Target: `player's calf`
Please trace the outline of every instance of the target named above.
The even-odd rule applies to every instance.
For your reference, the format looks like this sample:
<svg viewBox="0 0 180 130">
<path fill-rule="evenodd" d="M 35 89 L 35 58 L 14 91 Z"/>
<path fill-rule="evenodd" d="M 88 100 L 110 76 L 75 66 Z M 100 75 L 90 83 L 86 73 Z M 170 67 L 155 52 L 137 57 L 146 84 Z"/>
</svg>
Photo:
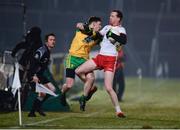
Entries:
<svg viewBox="0 0 180 130">
<path fill-rule="evenodd" d="M 90 100 L 93 94 L 97 91 L 97 87 L 95 86 L 93 86 L 90 90 L 86 98 L 86 101 Z"/>
</svg>

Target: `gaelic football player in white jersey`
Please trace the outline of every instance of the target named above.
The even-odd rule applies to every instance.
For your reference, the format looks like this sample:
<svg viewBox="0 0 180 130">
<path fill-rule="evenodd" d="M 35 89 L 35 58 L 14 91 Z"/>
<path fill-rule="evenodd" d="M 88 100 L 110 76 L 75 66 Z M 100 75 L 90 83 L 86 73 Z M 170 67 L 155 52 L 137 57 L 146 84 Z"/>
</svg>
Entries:
<svg viewBox="0 0 180 130">
<path fill-rule="evenodd" d="M 121 110 L 116 93 L 115 92 L 113 89 L 112 84 L 114 75 L 116 60 L 118 53 L 117 51 L 119 46 L 120 46 L 127 43 L 125 42 L 127 41 L 125 28 L 121 26 L 121 24 L 123 16 L 122 12 L 118 10 L 113 10 L 110 15 L 109 21 L 109 25 L 106 25 L 99 33 L 98 37 L 100 36 L 102 37 L 102 41 L 100 44 L 101 48 L 99 54 L 94 58 L 87 61 L 78 68 L 76 70 L 76 74 L 80 76 L 80 77 L 84 77 L 86 73 L 90 72 L 97 69 L 104 70 L 104 82 L 105 88 L 111 98 L 111 100 L 115 108 L 116 114 L 119 117 L 125 117 L 124 113 Z M 79 106 L 81 107 L 85 107 L 85 103 L 81 103 L 79 104 L 83 106 Z"/>
</svg>

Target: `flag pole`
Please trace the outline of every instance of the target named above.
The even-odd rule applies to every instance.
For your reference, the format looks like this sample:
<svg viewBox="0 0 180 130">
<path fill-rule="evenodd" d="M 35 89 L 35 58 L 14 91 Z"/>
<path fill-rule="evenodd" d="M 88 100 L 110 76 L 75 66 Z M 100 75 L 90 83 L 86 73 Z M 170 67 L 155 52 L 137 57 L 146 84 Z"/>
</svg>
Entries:
<svg viewBox="0 0 180 130">
<path fill-rule="evenodd" d="M 21 101 L 20 92 L 20 88 L 18 88 L 18 103 L 19 117 L 19 125 L 22 126 L 22 118 L 21 105 Z"/>
<path fill-rule="evenodd" d="M 22 118 L 21 103 L 21 97 L 20 93 L 21 83 L 19 77 L 19 65 L 17 61 L 17 58 L 15 58 L 15 72 L 13 81 L 12 86 L 12 92 L 15 97 L 15 95 L 18 90 L 18 103 L 19 117 L 19 125 L 22 126 Z"/>
<path fill-rule="evenodd" d="M 142 87 L 141 89 L 142 83 L 142 69 L 140 68 L 139 67 L 137 71 L 138 79 L 138 97 L 139 99 L 137 100 L 141 99 L 142 94 L 141 91 Z"/>
</svg>

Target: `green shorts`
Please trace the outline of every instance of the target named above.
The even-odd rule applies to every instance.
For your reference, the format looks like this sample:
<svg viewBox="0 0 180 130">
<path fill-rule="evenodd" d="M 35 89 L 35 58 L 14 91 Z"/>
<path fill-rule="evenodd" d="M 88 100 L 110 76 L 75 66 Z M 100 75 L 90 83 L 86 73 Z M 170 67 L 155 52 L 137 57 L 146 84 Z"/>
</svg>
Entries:
<svg viewBox="0 0 180 130">
<path fill-rule="evenodd" d="M 65 65 L 66 68 L 70 69 L 74 69 L 74 70 L 86 61 L 86 59 L 74 56 L 70 55 L 69 54 L 66 58 Z"/>
<path fill-rule="evenodd" d="M 66 58 L 65 64 L 66 70 L 66 77 L 71 78 L 73 78 L 74 80 L 75 76 L 75 69 L 85 62 L 86 60 L 86 59 L 74 56 L 70 55 L 69 54 Z"/>
</svg>

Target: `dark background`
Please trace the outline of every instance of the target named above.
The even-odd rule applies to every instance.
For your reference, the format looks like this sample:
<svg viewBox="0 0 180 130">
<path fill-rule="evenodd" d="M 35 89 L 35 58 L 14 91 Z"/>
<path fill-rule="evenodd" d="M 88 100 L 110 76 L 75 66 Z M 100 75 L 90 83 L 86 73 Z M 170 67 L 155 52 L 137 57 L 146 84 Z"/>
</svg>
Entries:
<svg viewBox="0 0 180 130">
<path fill-rule="evenodd" d="M 67 53 L 75 30 L 75 24 L 80 21 L 84 22 L 91 16 L 100 16 L 103 20 L 103 25 L 108 24 L 109 14 L 112 9 L 119 9 L 123 11 L 124 15 L 123 25 L 126 29 L 128 36 L 128 42 L 125 48 L 126 56 L 126 75 L 133 76 L 137 75 L 137 70 L 141 70 L 143 75 L 150 77 L 180 78 L 180 14 L 180 0 L 0 0 L 0 52 L 6 50 L 10 50 L 15 46 L 17 42 L 21 40 L 25 31 L 33 26 L 39 26 L 42 30 L 42 39 L 45 33 L 55 32 L 57 39 L 57 45 L 53 52 L 60 53 Z"/>
</svg>

